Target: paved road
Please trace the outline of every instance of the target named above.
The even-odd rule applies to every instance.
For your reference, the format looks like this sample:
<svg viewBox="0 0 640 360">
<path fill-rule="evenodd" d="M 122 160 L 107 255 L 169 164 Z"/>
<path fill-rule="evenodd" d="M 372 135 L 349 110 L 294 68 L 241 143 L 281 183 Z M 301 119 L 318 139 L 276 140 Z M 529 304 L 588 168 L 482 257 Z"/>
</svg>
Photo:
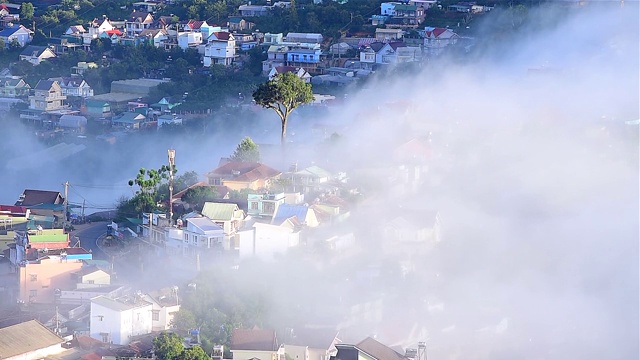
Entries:
<svg viewBox="0 0 640 360">
<path fill-rule="evenodd" d="M 109 260 L 102 250 L 98 247 L 96 241 L 98 237 L 106 233 L 107 226 L 108 222 L 97 222 L 93 223 L 74 226 L 78 229 L 71 232 L 71 241 L 72 245 L 75 245 L 75 241 L 74 236 L 79 238 L 81 247 L 87 250 L 91 250 L 93 255 L 93 259 L 102 260 Z"/>
</svg>

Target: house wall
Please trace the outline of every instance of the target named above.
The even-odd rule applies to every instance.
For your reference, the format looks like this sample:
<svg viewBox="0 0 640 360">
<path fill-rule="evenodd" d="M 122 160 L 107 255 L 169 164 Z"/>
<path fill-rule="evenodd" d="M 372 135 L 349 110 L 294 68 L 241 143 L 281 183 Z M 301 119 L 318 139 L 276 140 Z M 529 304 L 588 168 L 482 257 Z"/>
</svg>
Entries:
<svg viewBox="0 0 640 360">
<path fill-rule="evenodd" d="M 152 331 L 160 331 L 169 330 L 174 317 L 176 312 L 180 311 L 180 305 L 161 307 L 154 303 L 153 308 L 154 311 L 159 311 L 159 320 L 152 322 Z"/>
<path fill-rule="evenodd" d="M 330 358 L 330 354 L 328 350 L 324 349 L 308 348 L 308 360 L 329 360 Z M 335 352 L 335 347 L 334 350 Z"/>
<path fill-rule="evenodd" d="M 26 303 L 32 302 L 39 303 L 50 303 L 55 300 L 54 293 L 55 289 L 75 289 L 75 280 L 71 273 L 79 271 L 83 264 L 81 261 L 62 261 L 55 259 L 44 259 L 38 264 L 28 264 L 19 267 L 19 276 L 20 290 L 19 299 Z M 35 275 L 37 280 L 33 281 L 31 275 Z M 32 296 L 32 291 L 35 291 L 35 296 Z"/>
<path fill-rule="evenodd" d="M 117 311 L 102 306 L 92 302 L 90 309 L 90 337 L 102 341 L 112 342 L 115 344 L 121 344 L 121 313 Z M 108 338 L 105 338 L 100 334 L 108 334 Z"/>
<path fill-rule="evenodd" d="M 62 342 L 59 344 L 57 344 L 47 347 L 22 354 L 11 357 L 3 358 L 3 360 L 34 360 L 43 359 L 50 356 L 54 355 L 59 354 L 66 350 L 66 349 L 61 346 Z"/>
<path fill-rule="evenodd" d="M 276 254 L 281 254 L 285 252 L 290 248 L 299 245 L 299 232 L 294 232 L 290 229 L 283 227 L 267 224 L 255 223 L 253 231 L 244 231 L 240 233 L 239 248 L 239 258 L 247 258 L 256 257 L 267 261 L 272 260 Z"/>
<path fill-rule="evenodd" d="M 260 179 L 252 182 L 245 182 L 229 180 L 223 180 L 221 184 L 225 186 L 232 190 L 238 190 L 248 189 L 257 190 L 265 187 L 265 180 Z"/>
<path fill-rule="evenodd" d="M 309 352 L 307 346 L 303 346 L 289 345 L 285 344 L 285 353 L 288 359 L 289 357 L 293 360 L 310 360 L 309 356 Z"/>
<path fill-rule="evenodd" d="M 92 273 L 82 276 L 82 283 L 88 284 L 103 285 L 110 285 L 111 283 L 110 275 L 104 271 L 99 270 L 101 271 L 96 271 Z"/>
<path fill-rule="evenodd" d="M 152 306 L 150 303 L 146 305 L 131 309 L 125 310 L 120 312 L 104 307 L 92 302 L 91 306 L 90 337 L 103 341 L 102 337 L 99 333 L 108 333 L 112 335 L 110 340 L 113 344 L 126 345 L 130 343 L 132 336 L 148 334 L 152 332 Z M 103 316 L 102 322 L 98 316 Z"/>
</svg>

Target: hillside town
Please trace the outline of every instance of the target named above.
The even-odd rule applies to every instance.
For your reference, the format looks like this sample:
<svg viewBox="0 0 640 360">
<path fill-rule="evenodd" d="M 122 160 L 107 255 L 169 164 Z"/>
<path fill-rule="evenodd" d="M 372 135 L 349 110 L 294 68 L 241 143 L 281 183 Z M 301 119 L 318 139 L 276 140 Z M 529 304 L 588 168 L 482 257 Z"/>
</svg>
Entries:
<svg viewBox="0 0 640 360">
<path fill-rule="evenodd" d="M 543 359 L 547 353 L 518 326 L 515 310 L 493 306 L 496 295 L 482 288 L 470 292 L 470 306 L 461 307 L 464 295 L 444 290 L 444 284 L 458 275 L 448 260 L 461 246 L 454 241 L 467 221 L 442 194 L 455 186 L 471 184 L 481 156 L 501 154 L 499 139 L 540 129 L 514 121 L 501 130 L 473 129 L 477 148 L 462 153 L 456 149 L 471 125 L 450 117 L 432 118 L 422 100 L 379 98 L 342 122 L 319 121 L 321 115 L 349 104 L 355 92 L 370 92 L 399 76 L 412 76 L 431 66 L 472 61 L 476 49 L 490 41 L 501 41 L 524 21 L 523 4 L 426 0 L 376 1 L 340 0 L 286 1 L 185 0 L 47 1 L 0 3 L 0 111 L 8 127 L 20 122 L 46 150 L 9 159 L 6 167 L 16 174 L 43 161 L 96 169 L 77 158 L 88 149 L 125 149 L 143 139 L 188 138 L 194 143 L 230 131 L 221 119 L 251 127 L 249 121 L 266 113 L 281 120 L 281 144 L 258 143 L 245 134 L 233 153 L 207 157 L 205 173 L 182 168 L 194 155 L 168 145 L 162 161 L 146 169 L 133 153 L 123 160 L 141 171 L 118 175 L 127 194 L 105 209 L 83 194 L 83 186 L 69 180 L 55 188 L 26 187 L 11 203 L 0 204 L 0 359 L 5 360 L 114 360 L 118 359 L 199 360 L 411 360 L 509 357 L 489 350 L 478 355 L 487 343 L 509 343 Z M 616 158 L 624 149 L 609 145 L 612 139 L 638 124 L 616 122 L 604 117 L 580 124 L 574 135 L 601 149 L 602 158 Z M 259 91 L 294 77 L 297 95 L 309 91 L 309 98 L 262 99 Z M 496 38 L 474 32 L 476 25 L 502 9 L 510 15 L 507 27 Z M 549 75 L 554 69 L 527 67 L 523 78 L 534 81 Z M 305 120 L 305 131 L 287 129 L 288 115 Z M 584 2 L 567 1 L 561 9 L 580 9 Z M 474 314 L 473 321 L 460 322 L 463 310 Z M 336 16 L 337 24 L 324 24 L 317 18 Z M 379 139 L 368 138 L 368 131 L 386 134 Z M 463 105 L 449 105 L 453 114 Z"/>
<path fill-rule="evenodd" d="M 181 126 L 196 114 L 206 114 L 219 110 L 208 105 L 194 108 L 194 95 L 188 92 L 172 95 L 162 94 L 162 90 L 175 86 L 176 79 L 184 74 L 209 74 L 214 66 L 231 74 L 257 63 L 255 83 L 264 77 L 270 79 L 279 73 L 293 73 L 318 88 L 338 89 L 361 82 L 376 72 L 397 64 L 422 64 L 454 48 L 461 52 L 469 52 L 474 43 L 473 38 L 456 33 L 456 29 L 464 29 L 459 21 L 454 28 L 432 26 L 426 17 L 426 10 L 435 8 L 464 23 L 491 10 L 489 6 L 461 3 L 444 8 L 435 1 L 414 0 L 406 2 L 382 2 L 366 24 L 368 31 L 351 34 L 343 31 L 340 37 L 325 34 L 296 32 L 276 33 L 257 30 L 255 23 L 266 17 L 276 17 L 278 12 L 291 11 L 292 2 L 276 2 L 267 5 L 243 4 L 227 11 L 230 15 L 227 19 L 180 18 L 164 13 L 171 3 L 163 1 L 135 2 L 125 9 L 130 12 L 126 17 L 114 18 L 104 14 L 87 22 L 69 23 L 62 32 L 42 38 L 37 36 L 33 12 L 25 15 L 19 4 L 3 3 L 0 11 L 3 26 L 0 36 L 11 62 L 1 73 L 0 110 L 17 112 L 21 120 L 39 128 L 39 136 L 49 138 L 89 132 L 93 135 L 127 132 L 142 129 L 159 129 L 165 125 Z M 157 49 L 163 61 L 139 77 L 118 79 L 103 85 L 96 84 L 96 77 L 128 59 L 116 56 L 127 47 Z M 314 103 L 319 105 L 338 100 L 335 95 L 316 93 Z M 188 68 L 175 75 L 173 67 L 176 63 Z M 238 102 L 243 103 L 247 94 L 240 93 Z M 188 64 L 182 61 L 188 57 L 193 61 Z M 64 2 L 57 7 L 70 6 Z"/>
</svg>

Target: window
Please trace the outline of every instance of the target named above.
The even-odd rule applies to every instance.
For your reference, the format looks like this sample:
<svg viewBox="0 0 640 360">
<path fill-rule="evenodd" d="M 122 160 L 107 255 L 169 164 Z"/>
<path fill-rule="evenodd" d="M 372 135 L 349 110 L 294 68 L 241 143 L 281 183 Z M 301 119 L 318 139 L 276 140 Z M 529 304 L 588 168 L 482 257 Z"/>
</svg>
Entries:
<svg viewBox="0 0 640 360">
<path fill-rule="evenodd" d="M 30 274 L 30 281 L 33 282 L 37 281 L 37 274 Z"/>
<path fill-rule="evenodd" d="M 275 205 L 276 204 L 268 202 L 270 203 L 264 203 L 263 206 L 263 212 L 266 213 L 270 214 L 274 212 L 275 210 Z"/>
<path fill-rule="evenodd" d="M 30 298 L 34 298 L 37 297 L 37 290 L 30 290 L 29 298 L 30 296 Z"/>
<path fill-rule="evenodd" d="M 107 333 L 100 333 L 101 337 L 102 337 L 102 341 L 105 343 L 109 343 L 109 334 Z"/>
<path fill-rule="evenodd" d="M 159 321 L 159 315 L 160 311 L 158 310 L 153 310 L 152 313 L 152 320 L 155 321 Z"/>
<path fill-rule="evenodd" d="M 90 284 L 95 284 L 95 280 L 88 280 L 87 283 Z"/>
<path fill-rule="evenodd" d="M 257 210 L 258 208 L 258 202 L 251 202 L 251 210 Z"/>
</svg>

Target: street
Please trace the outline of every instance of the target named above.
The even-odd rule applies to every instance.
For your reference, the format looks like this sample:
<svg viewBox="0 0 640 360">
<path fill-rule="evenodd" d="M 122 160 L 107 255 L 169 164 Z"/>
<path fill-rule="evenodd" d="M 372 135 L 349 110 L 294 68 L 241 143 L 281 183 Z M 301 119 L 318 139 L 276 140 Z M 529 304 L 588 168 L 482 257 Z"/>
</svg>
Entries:
<svg viewBox="0 0 640 360">
<path fill-rule="evenodd" d="M 70 233 L 71 239 L 71 245 L 74 246 L 76 242 L 77 237 L 80 241 L 80 246 L 85 249 L 92 252 L 93 259 L 100 260 L 110 260 L 106 254 L 97 246 L 97 238 L 106 233 L 106 231 L 108 222 L 94 222 L 94 223 L 79 225 L 74 225 L 77 230 L 75 230 Z"/>
</svg>

